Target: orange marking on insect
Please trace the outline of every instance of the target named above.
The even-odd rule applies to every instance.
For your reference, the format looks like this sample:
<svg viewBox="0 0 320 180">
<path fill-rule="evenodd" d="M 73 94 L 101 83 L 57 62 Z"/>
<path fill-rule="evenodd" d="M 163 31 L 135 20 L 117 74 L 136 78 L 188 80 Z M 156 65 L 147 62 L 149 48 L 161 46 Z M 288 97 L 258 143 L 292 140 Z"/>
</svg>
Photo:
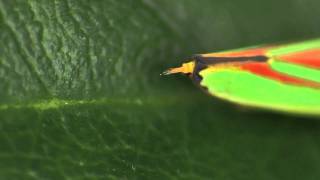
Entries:
<svg viewBox="0 0 320 180">
<path fill-rule="evenodd" d="M 288 55 L 284 55 L 277 59 L 287 62 L 295 63 L 300 65 L 312 68 L 316 68 L 319 69 L 320 67 L 320 49 L 313 49 L 311 50 L 307 50 L 302 52 L 292 53 Z"/>
</svg>

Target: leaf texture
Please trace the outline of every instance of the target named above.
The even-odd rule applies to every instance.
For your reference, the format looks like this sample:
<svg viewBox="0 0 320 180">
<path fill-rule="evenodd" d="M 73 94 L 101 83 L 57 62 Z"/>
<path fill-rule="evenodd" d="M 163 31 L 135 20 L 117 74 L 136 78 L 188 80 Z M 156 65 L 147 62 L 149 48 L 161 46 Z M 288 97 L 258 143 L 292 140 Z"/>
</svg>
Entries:
<svg viewBox="0 0 320 180">
<path fill-rule="evenodd" d="M 191 0 L 164 1 L 138 0 L 108 0 L 104 1 L 64 0 L 55 1 L 21 0 L 6 1 L 2 0 L 0 6 L 0 172 L 0 179 L 219 179 L 317 179 L 320 175 L 318 169 L 320 162 L 319 144 L 320 122 L 313 120 L 261 112 L 244 112 L 233 106 L 208 97 L 197 90 L 182 77 L 160 77 L 159 73 L 170 65 L 177 64 L 192 54 L 244 46 L 318 35 L 319 24 L 317 22 L 319 2 L 315 0 L 304 3 L 295 0 L 258 2 L 254 1 L 241 1 L 225 2 L 204 0 L 200 2 Z"/>
</svg>

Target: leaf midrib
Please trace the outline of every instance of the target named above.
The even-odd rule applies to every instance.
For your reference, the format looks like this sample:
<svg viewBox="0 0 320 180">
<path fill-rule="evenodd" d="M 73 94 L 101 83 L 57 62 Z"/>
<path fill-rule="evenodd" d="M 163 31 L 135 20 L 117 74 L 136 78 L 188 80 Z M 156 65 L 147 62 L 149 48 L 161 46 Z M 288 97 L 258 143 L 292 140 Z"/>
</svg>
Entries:
<svg viewBox="0 0 320 180">
<path fill-rule="evenodd" d="M 161 96 L 139 97 L 130 97 L 132 98 L 124 97 L 101 98 L 95 99 L 63 99 L 55 98 L 43 100 L 25 102 L 15 103 L 0 104 L 0 111 L 4 111 L 12 109 L 33 109 L 37 110 L 44 111 L 52 109 L 57 109 L 67 107 L 71 107 L 85 105 L 109 105 L 111 106 L 116 105 L 135 106 L 139 107 L 139 106 L 143 107 L 151 105 L 158 106 L 165 106 L 186 104 L 190 104 L 195 103 L 190 99 L 185 98 L 189 96 L 194 96 L 189 93 L 187 94 L 181 94 L 178 96 Z M 167 101 L 163 101 L 164 98 Z M 196 96 L 196 94 L 193 95 Z"/>
</svg>

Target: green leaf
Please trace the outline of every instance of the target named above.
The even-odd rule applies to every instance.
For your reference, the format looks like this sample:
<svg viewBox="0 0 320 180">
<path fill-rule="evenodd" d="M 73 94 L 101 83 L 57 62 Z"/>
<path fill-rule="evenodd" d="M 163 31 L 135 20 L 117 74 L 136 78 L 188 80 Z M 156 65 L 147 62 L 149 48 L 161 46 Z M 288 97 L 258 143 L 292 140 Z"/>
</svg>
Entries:
<svg viewBox="0 0 320 180">
<path fill-rule="evenodd" d="M 158 76 L 167 67 L 179 64 L 191 54 L 276 41 L 297 39 L 320 35 L 318 22 L 320 2 L 316 0 L 305 2 L 293 0 L 263 2 L 252 0 L 241 1 L 147 0 L 97 0 L 89 1 L 73 0 L 41 1 L 34 0 L 24 1 L 20 0 L 4 1 L 0 2 L 0 138 L 0 179 L 224 179 L 318 179 L 320 162 L 319 144 L 320 124 L 317 120 L 307 119 L 263 112 L 243 111 L 236 107 L 207 96 L 191 84 L 187 78 L 178 76 L 168 77 Z"/>
</svg>

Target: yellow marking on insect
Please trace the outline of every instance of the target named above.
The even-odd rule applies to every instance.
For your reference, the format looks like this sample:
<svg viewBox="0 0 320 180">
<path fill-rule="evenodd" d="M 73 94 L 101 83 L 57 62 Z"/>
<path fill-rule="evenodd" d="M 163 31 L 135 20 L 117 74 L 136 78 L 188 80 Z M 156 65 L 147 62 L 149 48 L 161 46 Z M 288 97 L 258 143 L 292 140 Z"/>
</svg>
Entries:
<svg viewBox="0 0 320 180">
<path fill-rule="evenodd" d="M 193 61 L 189 61 L 191 62 L 183 63 L 182 66 L 174 68 L 171 68 L 167 70 L 160 74 L 163 75 L 167 75 L 171 74 L 180 73 L 189 74 L 193 72 L 195 66 L 195 62 Z"/>
<path fill-rule="evenodd" d="M 215 72 L 227 70 L 237 70 L 241 69 L 236 65 L 240 65 L 242 63 L 237 63 L 229 64 L 225 63 L 227 64 L 218 64 L 213 66 L 209 66 L 209 67 L 205 69 L 200 72 L 201 75 L 206 75 L 204 74 Z"/>
</svg>

